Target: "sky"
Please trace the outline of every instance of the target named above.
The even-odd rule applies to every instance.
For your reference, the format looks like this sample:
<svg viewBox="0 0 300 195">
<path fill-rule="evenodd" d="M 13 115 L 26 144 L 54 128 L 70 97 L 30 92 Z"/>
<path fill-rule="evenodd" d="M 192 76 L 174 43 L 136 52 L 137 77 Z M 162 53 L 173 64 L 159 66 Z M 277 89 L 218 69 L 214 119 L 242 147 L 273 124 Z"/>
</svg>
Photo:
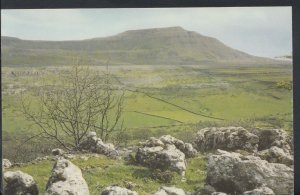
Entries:
<svg viewBox="0 0 300 195">
<path fill-rule="evenodd" d="M 16 37 L 23 39 L 34 40 L 78 40 L 90 38 L 111 36 L 127 30 L 152 28 L 180 26 L 189 31 L 195 31 L 201 34 L 219 39 L 223 43 L 231 47 L 257 56 L 272 57 L 284 55 L 292 53 L 292 14 L 291 7 L 230 7 L 228 8 L 129 8 L 123 8 L 117 9 L 113 8 L 103 9 L 51 9 L 35 10 L 31 9 L 27 10 L 1 10 L 1 35 Z"/>
</svg>

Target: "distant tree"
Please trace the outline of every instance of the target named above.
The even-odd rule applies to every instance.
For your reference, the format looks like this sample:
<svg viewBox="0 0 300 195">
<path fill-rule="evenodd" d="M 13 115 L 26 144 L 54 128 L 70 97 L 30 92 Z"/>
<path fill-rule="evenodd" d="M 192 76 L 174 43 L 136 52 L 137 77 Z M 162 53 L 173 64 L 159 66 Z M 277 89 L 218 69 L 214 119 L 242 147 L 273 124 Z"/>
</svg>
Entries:
<svg viewBox="0 0 300 195">
<path fill-rule="evenodd" d="M 101 77 L 93 70 L 87 66 L 82 66 L 77 63 L 64 72 L 63 70 L 55 84 L 44 86 L 39 89 L 37 97 L 31 95 L 23 96 L 21 101 L 22 107 L 22 111 L 27 119 L 33 123 L 41 132 L 41 136 L 54 141 L 66 149 L 70 150 L 77 149 L 84 138 L 89 131 L 96 131 L 103 140 L 107 141 L 114 132 L 124 130 L 121 118 L 123 110 L 124 91 L 114 89 L 111 80 L 111 76 L 108 71 Z"/>
</svg>

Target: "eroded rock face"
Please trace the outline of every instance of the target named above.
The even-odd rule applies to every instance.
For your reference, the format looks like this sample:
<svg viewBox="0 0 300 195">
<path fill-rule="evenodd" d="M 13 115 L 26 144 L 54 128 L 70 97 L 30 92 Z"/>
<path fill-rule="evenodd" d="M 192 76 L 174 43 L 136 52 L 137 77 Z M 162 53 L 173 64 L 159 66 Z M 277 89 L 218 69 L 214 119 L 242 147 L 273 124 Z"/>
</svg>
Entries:
<svg viewBox="0 0 300 195">
<path fill-rule="evenodd" d="M 183 189 L 178 188 L 174 187 L 168 187 L 164 186 L 162 187 L 158 190 L 158 191 L 153 194 L 156 195 L 186 195 L 186 194 Z"/>
<path fill-rule="evenodd" d="M 274 163 L 270 163 L 257 157 L 253 156 L 244 156 L 238 153 L 229 152 L 218 150 L 216 155 L 210 155 L 208 158 L 206 183 L 214 187 L 217 191 L 224 192 L 230 194 L 241 194 L 246 191 L 254 189 L 258 186 L 266 186 L 273 190 L 275 194 L 293 194 L 293 177 L 294 171 L 289 167 L 283 164 Z"/>
<path fill-rule="evenodd" d="M 240 149 L 241 150 L 245 150 L 251 152 L 255 152 L 258 148 L 259 138 L 256 134 L 251 133 L 242 127 L 221 127 L 219 128 L 213 127 L 209 128 L 205 128 L 198 131 L 196 137 L 195 145 L 196 145 L 198 150 L 203 152 L 218 149 L 227 150 L 231 151 Z"/>
<path fill-rule="evenodd" d="M 257 129 L 250 131 L 255 134 L 259 137 L 259 144 L 258 149 L 259 151 L 268 149 L 272 147 L 273 146 L 280 148 L 286 153 L 292 154 L 293 152 L 293 142 L 292 138 L 285 130 L 281 129 Z"/>
<path fill-rule="evenodd" d="M 134 191 L 132 191 L 128 189 L 117 186 L 108 186 L 110 187 L 106 187 L 102 192 L 101 195 L 138 195 L 138 193 Z"/>
<path fill-rule="evenodd" d="M 184 153 L 187 158 L 196 156 L 197 152 L 190 143 L 184 143 L 183 141 L 176 138 L 170 135 L 164 135 L 159 138 L 152 137 L 147 140 L 147 141 L 140 144 L 145 147 L 154 147 L 159 146 L 164 147 L 167 145 L 173 145 L 179 150 Z"/>
<path fill-rule="evenodd" d="M 136 154 L 136 161 L 141 164 L 151 168 L 160 169 L 164 171 L 165 170 L 170 170 L 175 171 L 179 173 L 183 176 L 184 176 L 186 168 L 185 157 L 185 155 L 173 145 L 167 145 L 163 147 L 159 146 L 153 147 L 147 147 L 139 148 Z"/>
<path fill-rule="evenodd" d="M 169 135 L 164 135 L 157 139 L 157 138 L 152 137 L 145 142 L 141 143 L 142 147 L 138 148 L 137 152 L 135 157 L 137 162 L 148 167 L 163 170 L 168 170 L 175 171 L 179 173 L 183 176 L 185 175 L 186 165 L 185 158 L 186 156 L 191 157 L 196 156 L 197 152 L 190 143 L 185 143 L 182 141 Z"/>
<path fill-rule="evenodd" d="M 2 159 L 2 167 L 5 168 L 10 168 L 12 165 L 12 163 L 7 159 Z"/>
<path fill-rule="evenodd" d="M 102 139 L 97 137 L 96 132 L 90 132 L 87 136 L 87 140 L 84 141 L 80 146 L 81 149 L 89 151 L 94 153 L 103 154 L 107 156 L 114 157 L 118 156 L 118 152 L 115 148 L 113 144 L 109 143 L 105 143 L 101 140 Z"/>
<path fill-rule="evenodd" d="M 13 171 L 8 171 L 4 173 L 4 178 L 3 176 L 4 182 L 4 194 L 11 195 L 38 195 L 38 189 L 36 183 L 33 178 L 33 177 L 27 174 L 20 171 L 12 172 Z"/>
<path fill-rule="evenodd" d="M 186 157 L 194 157 L 197 153 L 197 151 L 193 148 L 192 144 L 188 143 L 184 143 L 183 141 L 169 135 L 164 135 L 159 138 L 165 145 L 167 144 L 171 144 L 175 145 L 177 149 L 178 149 L 186 155 Z"/>
<path fill-rule="evenodd" d="M 52 174 L 48 181 L 45 193 L 45 195 L 89 195 L 89 192 L 87 184 L 82 176 L 82 173 L 80 169 L 71 162 L 70 161 L 63 158 L 59 158 L 56 162 L 52 170 Z"/>
<path fill-rule="evenodd" d="M 272 146 L 270 149 L 263 150 L 256 153 L 256 155 L 260 157 L 261 159 L 266 160 L 269 162 L 274 163 L 278 163 L 285 164 L 289 166 L 293 165 L 294 163 L 293 156 L 290 154 L 286 152 L 282 149 L 276 146 Z"/>
<path fill-rule="evenodd" d="M 244 195 L 275 195 L 272 189 L 271 189 L 267 187 L 263 186 L 262 187 L 249 191 L 244 192 Z"/>
</svg>

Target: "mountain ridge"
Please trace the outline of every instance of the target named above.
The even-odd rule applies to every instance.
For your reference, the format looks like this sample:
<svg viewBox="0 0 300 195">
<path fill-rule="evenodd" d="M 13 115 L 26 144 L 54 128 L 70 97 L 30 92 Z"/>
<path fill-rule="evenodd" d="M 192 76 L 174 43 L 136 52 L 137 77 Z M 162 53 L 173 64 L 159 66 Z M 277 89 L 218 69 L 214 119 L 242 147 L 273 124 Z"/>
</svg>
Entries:
<svg viewBox="0 0 300 195">
<path fill-rule="evenodd" d="M 101 65 L 108 60 L 113 64 L 157 65 L 194 65 L 209 62 L 214 63 L 276 63 L 272 59 L 254 56 L 238 50 L 231 48 L 215 38 L 202 35 L 194 31 L 190 31 L 186 30 L 181 27 L 177 27 L 155 28 L 147 29 L 129 30 L 112 36 L 95 38 L 80 40 L 58 41 L 34 40 L 25 40 L 15 37 L 1 36 L 2 56 L 2 63 L 4 66 L 17 65 L 62 65 L 71 63 L 71 59 L 78 56 L 86 62 L 90 64 Z"/>
</svg>

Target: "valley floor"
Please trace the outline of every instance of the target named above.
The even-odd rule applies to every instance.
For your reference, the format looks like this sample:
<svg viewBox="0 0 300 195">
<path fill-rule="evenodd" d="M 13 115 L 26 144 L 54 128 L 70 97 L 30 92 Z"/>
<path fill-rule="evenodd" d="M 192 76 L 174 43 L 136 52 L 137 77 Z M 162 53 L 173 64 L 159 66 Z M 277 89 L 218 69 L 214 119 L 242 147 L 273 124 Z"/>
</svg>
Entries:
<svg viewBox="0 0 300 195">
<path fill-rule="evenodd" d="M 241 126 L 251 128 L 282 128 L 292 133 L 292 92 L 291 88 L 292 78 L 292 65 L 235 66 L 168 66 L 147 65 L 142 66 L 124 65 L 109 67 L 109 71 L 114 77 L 113 81 L 116 88 L 120 88 L 125 91 L 124 112 L 123 116 L 124 124 L 127 130 L 120 146 L 133 145 L 152 136 L 159 136 L 165 134 L 170 134 L 185 141 L 192 141 L 191 133 L 195 133 L 200 127 L 217 126 Z M 38 133 L 37 129 L 26 120 L 20 111 L 19 99 L 21 94 L 38 88 L 57 79 L 57 75 L 67 67 L 52 67 L 26 67 L 20 68 L 2 67 L 2 101 L 3 109 L 2 113 L 3 129 L 3 149 L 4 157 L 16 162 L 29 161 L 43 154 L 48 154 L 54 146 L 46 142 L 41 143 L 36 139 L 29 138 Z M 105 73 L 106 67 L 91 67 L 99 73 L 99 77 Z"/>
</svg>

